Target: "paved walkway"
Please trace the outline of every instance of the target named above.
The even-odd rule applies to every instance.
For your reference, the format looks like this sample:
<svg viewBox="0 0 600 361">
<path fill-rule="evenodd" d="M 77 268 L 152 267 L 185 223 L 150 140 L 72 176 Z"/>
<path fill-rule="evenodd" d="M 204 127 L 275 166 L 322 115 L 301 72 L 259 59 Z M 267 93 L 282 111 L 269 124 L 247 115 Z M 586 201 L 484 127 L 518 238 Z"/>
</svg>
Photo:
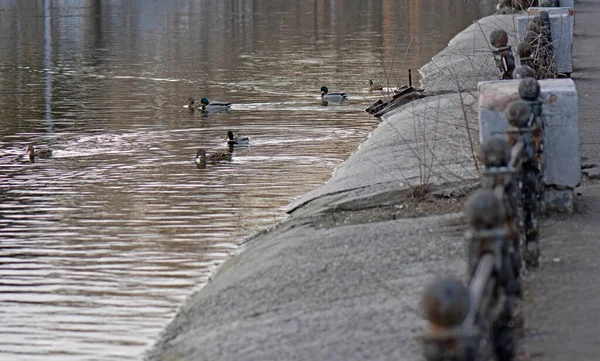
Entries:
<svg viewBox="0 0 600 361">
<path fill-rule="evenodd" d="M 529 274 L 527 284 L 529 302 L 526 311 L 526 337 L 524 341 L 530 360 L 567 360 L 571 361 L 600 359 L 600 186 L 585 178 L 578 192 L 575 214 L 548 220 L 543 223 L 542 244 L 543 257 L 540 268 Z M 579 96 L 579 110 L 582 165 L 600 165 L 600 21 L 600 0 L 582 0 L 575 4 L 574 72 L 571 77 L 575 80 Z"/>
</svg>

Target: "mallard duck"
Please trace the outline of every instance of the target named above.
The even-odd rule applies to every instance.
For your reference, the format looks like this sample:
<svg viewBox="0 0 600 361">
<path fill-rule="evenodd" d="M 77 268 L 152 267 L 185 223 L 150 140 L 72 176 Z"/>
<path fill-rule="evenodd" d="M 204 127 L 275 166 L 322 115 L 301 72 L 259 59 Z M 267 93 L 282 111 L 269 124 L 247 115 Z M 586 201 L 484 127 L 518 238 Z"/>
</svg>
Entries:
<svg viewBox="0 0 600 361">
<path fill-rule="evenodd" d="M 205 165 L 208 159 L 209 162 L 230 161 L 232 158 L 232 154 L 225 152 L 218 152 L 208 155 L 207 155 L 205 150 L 201 148 L 198 148 L 196 157 L 193 161 L 198 165 Z"/>
<path fill-rule="evenodd" d="M 35 160 L 35 152 L 32 146 L 28 145 L 27 149 L 25 154 L 19 154 L 14 160 L 14 161 L 22 163 L 33 163 Z"/>
<path fill-rule="evenodd" d="M 225 112 L 231 110 L 231 103 L 227 102 L 214 101 L 210 102 L 207 98 L 202 98 L 199 105 L 197 105 L 192 97 L 189 97 L 187 103 L 183 107 L 191 110 L 195 110 L 197 109 L 203 112 Z"/>
<path fill-rule="evenodd" d="M 194 98 L 190 97 L 189 97 L 186 104 L 184 105 L 183 106 L 183 107 L 188 109 L 191 111 L 195 110 L 197 107 L 197 105 L 195 103 Z"/>
<path fill-rule="evenodd" d="M 374 84 L 373 80 L 371 79 L 370 79 L 367 87 L 369 91 L 378 90 L 383 90 L 383 86 L 380 84 Z"/>
<path fill-rule="evenodd" d="M 231 103 L 227 102 L 214 101 L 210 102 L 207 98 L 202 98 L 200 102 L 201 102 L 201 110 L 203 111 L 214 112 L 220 112 L 229 111 L 231 108 Z"/>
<path fill-rule="evenodd" d="M 330 93 L 328 92 L 328 88 L 326 86 L 322 86 L 320 90 L 322 91 L 321 96 L 322 100 L 326 101 L 341 102 L 347 100 L 347 94 L 345 93 Z"/>
<path fill-rule="evenodd" d="M 231 130 L 227 132 L 227 136 L 225 139 L 227 140 L 227 144 L 230 145 L 245 146 L 249 145 L 250 139 L 250 138 L 246 136 L 242 136 L 234 137 L 234 135 L 232 131 Z"/>
<path fill-rule="evenodd" d="M 52 149 L 44 148 L 46 149 L 34 149 L 33 145 L 29 144 L 27 148 L 26 152 L 28 159 L 29 162 L 33 163 L 35 159 L 35 157 L 43 158 L 47 158 L 51 157 L 53 152 Z"/>
</svg>

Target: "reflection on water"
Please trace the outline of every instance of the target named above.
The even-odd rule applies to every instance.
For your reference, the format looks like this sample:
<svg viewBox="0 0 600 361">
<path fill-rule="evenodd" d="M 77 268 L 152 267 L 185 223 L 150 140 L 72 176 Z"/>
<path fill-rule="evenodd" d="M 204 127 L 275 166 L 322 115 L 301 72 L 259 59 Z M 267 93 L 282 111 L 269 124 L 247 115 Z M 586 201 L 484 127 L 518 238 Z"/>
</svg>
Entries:
<svg viewBox="0 0 600 361">
<path fill-rule="evenodd" d="M 284 218 L 283 206 L 328 179 L 332 169 L 350 154 L 377 123 L 362 110 L 379 95 L 365 90 L 368 79 L 394 86 L 406 83 L 406 68 L 417 68 L 447 43 L 448 39 L 475 18 L 491 11 L 493 1 L 386 0 L 232 1 L 197 0 L 159 1 L 44 1 L 28 2 L 0 0 L 0 133 L 0 355 L 9 360 L 136 360 L 174 313 L 177 306 L 193 289 L 205 283 L 216 266 L 236 250 L 237 241 Z M 197 169 L 193 161 L 199 146 L 211 153 L 228 149 L 223 139 L 228 129 L 252 138 L 252 146 L 234 149 L 231 161 L 208 163 L 205 169 Z M 189 96 L 233 102 L 231 112 L 207 116 L 181 108 Z M 31 144 L 54 149 L 54 157 L 31 163 L 14 161 Z M 351 101 L 342 105 L 321 106 L 319 88 L 348 92 Z"/>
</svg>

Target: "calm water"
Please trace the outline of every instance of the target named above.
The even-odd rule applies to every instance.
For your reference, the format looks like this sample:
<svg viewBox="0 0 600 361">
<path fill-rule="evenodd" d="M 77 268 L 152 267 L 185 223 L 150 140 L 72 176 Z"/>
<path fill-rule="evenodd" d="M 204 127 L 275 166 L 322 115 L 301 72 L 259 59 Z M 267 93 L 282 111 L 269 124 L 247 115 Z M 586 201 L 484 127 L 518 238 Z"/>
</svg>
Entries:
<svg viewBox="0 0 600 361">
<path fill-rule="evenodd" d="M 394 57 L 392 85 L 407 83 L 406 68 L 417 69 L 475 18 L 491 13 L 494 1 L 435 0 L 291 1 L 274 0 L 82 1 L 0 1 L 0 360 L 136 360 L 157 336 L 184 298 L 205 283 L 215 268 L 236 250 L 236 243 L 256 231 L 284 218 L 284 208 L 290 201 L 327 180 L 335 166 L 345 159 L 378 123 L 362 110 L 381 94 L 369 94 L 365 88 L 368 78 L 384 83 Z M 234 149 L 233 160 L 197 169 L 193 161 L 198 146 L 210 152 L 227 150 L 222 138 L 229 129 L 252 138 L 251 147 Z M 231 113 L 206 116 L 181 108 L 188 96 L 230 101 L 234 104 Z M 322 85 L 351 94 L 347 105 L 321 106 L 318 90 Z M 31 164 L 14 160 L 25 151 L 27 143 L 54 149 L 54 156 Z"/>
</svg>

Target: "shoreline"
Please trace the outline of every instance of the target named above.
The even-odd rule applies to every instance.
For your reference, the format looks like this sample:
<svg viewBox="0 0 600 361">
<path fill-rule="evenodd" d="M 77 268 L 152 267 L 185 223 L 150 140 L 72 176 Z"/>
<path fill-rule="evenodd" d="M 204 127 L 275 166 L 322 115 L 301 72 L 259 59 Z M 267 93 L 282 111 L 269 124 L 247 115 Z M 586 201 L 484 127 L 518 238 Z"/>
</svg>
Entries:
<svg viewBox="0 0 600 361">
<path fill-rule="evenodd" d="M 240 251 L 221 265 L 206 285 L 186 299 L 146 356 L 146 360 L 184 360 L 217 359 L 223 360 L 380 359 L 414 360 L 420 357 L 420 346 L 415 338 L 425 325 L 417 306 L 423 285 L 440 274 L 450 273 L 464 275 L 463 225 L 460 211 L 467 194 L 476 187 L 477 171 L 472 146 L 478 144 L 476 81 L 496 79 L 498 74 L 486 38 L 493 29 L 502 28 L 515 37 L 514 15 L 492 15 L 481 19 L 456 35 L 446 47 L 421 68 L 421 87 L 433 95 L 406 104 L 383 116 L 382 121 L 350 157 L 338 166 L 325 184 L 298 198 L 288 206 L 289 217 L 272 228 L 260 231 L 241 242 Z M 430 187 L 420 200 L 414 191 L 425 186 Z"/>
</svg>

